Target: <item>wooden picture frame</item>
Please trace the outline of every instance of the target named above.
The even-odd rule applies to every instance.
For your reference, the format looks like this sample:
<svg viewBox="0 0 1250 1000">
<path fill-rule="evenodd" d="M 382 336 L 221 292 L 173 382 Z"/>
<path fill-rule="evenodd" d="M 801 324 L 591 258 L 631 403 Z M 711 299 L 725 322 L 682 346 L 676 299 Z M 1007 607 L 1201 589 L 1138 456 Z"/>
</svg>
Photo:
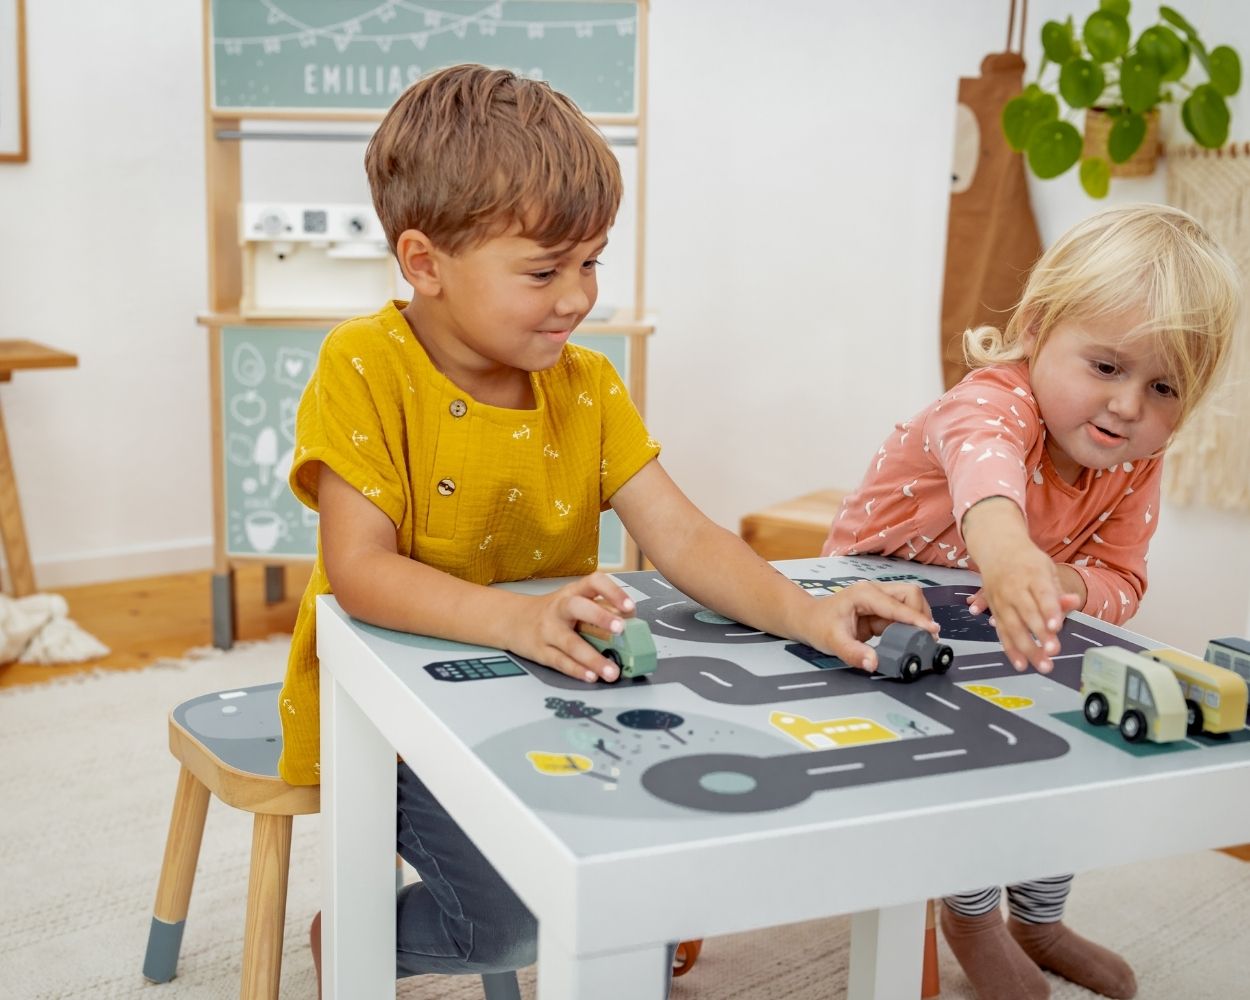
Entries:
<svg viewBox="0 0 1250 1000">
<path fill-rule="evenodd" d="M 0 162 L 26 162 L 28 158 L 28 132 L 24 0 L 0 0 Z"/>
</svg>

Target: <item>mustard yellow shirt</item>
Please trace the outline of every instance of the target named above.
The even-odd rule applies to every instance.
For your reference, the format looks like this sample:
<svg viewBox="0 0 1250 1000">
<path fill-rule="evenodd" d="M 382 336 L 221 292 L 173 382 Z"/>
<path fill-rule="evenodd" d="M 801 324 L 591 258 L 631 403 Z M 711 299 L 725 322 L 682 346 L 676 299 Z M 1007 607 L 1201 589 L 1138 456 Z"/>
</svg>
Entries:
<svg viewBox="0 0 1250 1000">
<path fill-rule="evenodd" d="M 478 403 L 435 368 L 399 310 L 403 303 L 390 303 L 376 314 L 347 321 L 329 332 L 298 408 L 290 486 L 302 503 L 317 510 L 318 463 L 323 463 L 367 497 L 395 523 L 398 552 L 458 577 L 478 584 L 589 573 L 597 568 L 600 514 L 616 490 L 659 453 L 616 371 L 602 354 L 569 343 L 554 367 L 531 375 L 536 407 L 523 411 Z M 278 771 L 291 784 L 319 784 L 319 670 L 315 647 L 315 598 L 331 592 L 319 545 L 315 567 L 298 611 L 280 703 L 284 743 Z"/>
</svg>

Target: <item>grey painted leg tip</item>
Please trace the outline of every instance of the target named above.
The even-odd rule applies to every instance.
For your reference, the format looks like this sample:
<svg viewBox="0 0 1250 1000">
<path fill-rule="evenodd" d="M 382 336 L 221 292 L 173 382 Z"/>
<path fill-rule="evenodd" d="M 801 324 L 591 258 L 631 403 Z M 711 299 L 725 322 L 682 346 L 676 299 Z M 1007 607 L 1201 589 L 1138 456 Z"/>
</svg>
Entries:
<svg viewBox="0 0 1250 1000">
<path fill-rule="evenodd" d="M 507 973 L 485 974 L 481 976 L 485 1000 L 520 1000 L 519 986 L 515 972 L 505 972 Z"/>
<path fill-rule="evenodd" d="M 153 916 L 143 967 L 143 976 L 153 983 L 164 983 L 172 980 L 175 976 L 185 922 L 168 923 Z"/>
</svg>

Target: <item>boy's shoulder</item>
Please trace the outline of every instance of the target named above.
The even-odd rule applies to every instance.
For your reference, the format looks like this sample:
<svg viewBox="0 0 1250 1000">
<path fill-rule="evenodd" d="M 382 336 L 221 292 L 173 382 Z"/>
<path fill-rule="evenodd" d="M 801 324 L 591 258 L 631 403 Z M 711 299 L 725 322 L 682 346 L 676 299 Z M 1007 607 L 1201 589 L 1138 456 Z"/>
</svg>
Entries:
<svg viewBox="0 0 1250 1000">
<path fill-rule="evenodd" d="M 403 345 L 411 335 L 411 331 L 399 308 L 399 303 L 391 301 L 372 314 L 357 316 L 341 322 L 331 329 L 326 338 L 325 345 L 333 349 L 358 348 L 364 350 L 373 345 L 382 346 L 388 343 Z"/>
</svg>

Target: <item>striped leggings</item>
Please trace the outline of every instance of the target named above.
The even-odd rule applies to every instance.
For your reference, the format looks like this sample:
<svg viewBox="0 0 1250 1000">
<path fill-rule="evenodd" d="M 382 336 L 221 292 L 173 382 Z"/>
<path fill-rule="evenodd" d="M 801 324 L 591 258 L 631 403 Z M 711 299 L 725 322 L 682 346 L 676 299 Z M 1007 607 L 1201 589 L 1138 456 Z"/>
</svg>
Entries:
<svg viewBox="0 0 1250 1000">
<path fill-rule="evenodd" d="M 1008 907 L 1012 916 L 1023 923 L 1036 924 L 1052 923 L 1061 920 L 1074 875 L 1068 874 L 1015 884 L 1007 887 Z M 1002 893 L 1000 887 L 995 887 L 946 896 L 943 903 L 956 913 L 966 917 L 982 916 L 995 910 L 1000 906 Z"/>
</svg>

